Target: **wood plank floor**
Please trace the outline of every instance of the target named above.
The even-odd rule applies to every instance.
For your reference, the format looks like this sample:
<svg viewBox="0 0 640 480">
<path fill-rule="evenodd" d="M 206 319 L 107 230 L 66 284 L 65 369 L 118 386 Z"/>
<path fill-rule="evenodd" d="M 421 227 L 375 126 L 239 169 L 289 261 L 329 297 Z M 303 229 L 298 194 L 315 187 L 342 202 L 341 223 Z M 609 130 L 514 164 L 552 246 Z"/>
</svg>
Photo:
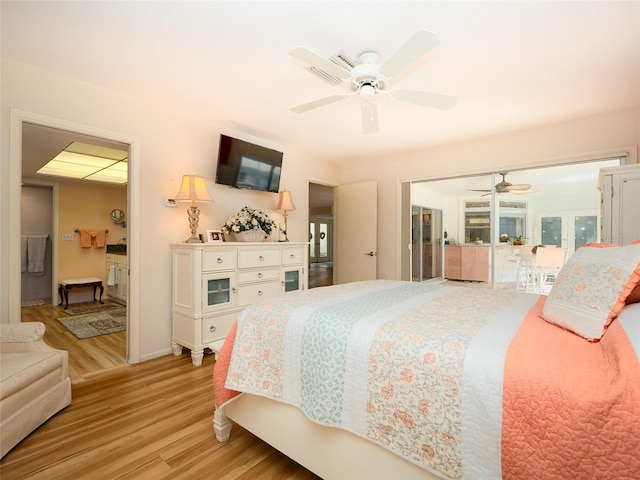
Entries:
<svg viewBox="0 0 640 480">
<path fill-rule="evenodd" d="M 83 340 L 70 345 L 70 361 L 76 362 L 72 404 L 41 426 L 6 455 L 0 463 L 0 479 L 5 480 L 38 479 L 54 480 L 83 479 L 183 479 L 201 478 L 222 480 L 313 479 L 319 478 L 237 425 L 233 427 L 231 441 L 227 443 L 217 443 L 212 426 L 214 405 L 212 381 L 212 373 L 215 362 L 212 355 L 205 355 L 202 367 L 193 367 L 187 350 L 180 356 L 169 355 L 134 365 L 110 364 L 123 353 L 123 346 L 113 347 L 119 341 L 103 339 L 104 353 L 99 360 L 91 361 L 81 357 L 89 355 L 83 348 L 95 353 L 101 348 Z M 46 320 L 59 314 L 54 306 L 23 308 L 23 320 L 40 318 Z M 63 333 L 58 332 L 51 336 L 61 342 L 70 342 Z M 105 364 L 105 368 L 91 370 L 94 366 Z"/>
<path fill-rule="evenodd" d="M 23 307 L 21 317 L 23 322 L 38 321 L 44 323 L 47 329 L 44 338 L 47 343 L 53 347 L 69 351 L 69 373 L 73 384 L 84 381 L 95 373 L 126 364 L 126 331 L 79 340 L 59 322 L 57 318 L 69 316 L 66 310 L 61 306 L 51 304 L 51 299 L 45 299 L 45 306 Z M 96 302 L 89 302 L 69 305 L 69 310 L 97 306 Z"/>
<path fill-rule="evenodd" d="M 309 288 L 313 288 L 333 285 L 333 262 L 327 262 L 323 263 L 310 263 L 308 278 Z"/>
</svg>

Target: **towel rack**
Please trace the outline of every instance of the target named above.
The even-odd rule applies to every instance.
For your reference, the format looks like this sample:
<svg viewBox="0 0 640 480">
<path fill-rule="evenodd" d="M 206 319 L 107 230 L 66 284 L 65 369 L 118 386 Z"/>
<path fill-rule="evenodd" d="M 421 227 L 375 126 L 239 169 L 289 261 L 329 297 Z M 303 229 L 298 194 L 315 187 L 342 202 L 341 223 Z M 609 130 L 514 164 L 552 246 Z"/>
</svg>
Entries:
<svg viewBox="0 0 640 480">
<path fill-rule="evenodd" d="M 80 233 L 80 229 L 77 228 L 73 231 L 76 233 Z M 109 231 L 108 229 L 107 229 L 105 229 L 105 233 L 107 233 L 108 235 Z"/>
</svg>

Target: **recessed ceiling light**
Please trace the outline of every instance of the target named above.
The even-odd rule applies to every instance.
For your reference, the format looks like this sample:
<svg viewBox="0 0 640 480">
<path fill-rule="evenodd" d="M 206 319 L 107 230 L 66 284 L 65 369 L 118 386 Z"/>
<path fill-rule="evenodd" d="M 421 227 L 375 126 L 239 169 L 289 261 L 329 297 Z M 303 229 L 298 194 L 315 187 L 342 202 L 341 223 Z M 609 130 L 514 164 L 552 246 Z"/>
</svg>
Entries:
<svg viewBox="0 0 640 480">
<path fill-rule="evenodd" d="M 58 176 L 112 183 L 125 184 L 128 178 L 128 152 L 126 151 L 77 142 L 73 142 L 64 150 L 37 171 L 38 174 Z"/>
</svg>

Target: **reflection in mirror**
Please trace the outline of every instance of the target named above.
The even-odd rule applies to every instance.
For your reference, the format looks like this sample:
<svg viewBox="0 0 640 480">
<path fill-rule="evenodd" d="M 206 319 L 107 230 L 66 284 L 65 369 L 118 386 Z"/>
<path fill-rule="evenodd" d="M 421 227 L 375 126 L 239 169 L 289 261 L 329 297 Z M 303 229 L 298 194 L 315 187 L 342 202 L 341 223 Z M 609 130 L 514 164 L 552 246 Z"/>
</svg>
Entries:
<svg viewBox="0 0 640 480">
<path fill-rule="evenodd" d="M 119 209 L 113 209 L 110 214 L 111 219 L 117 224 L 121 224 L 124 220 L 125 214 L 123 210 Z"/>
</svg>

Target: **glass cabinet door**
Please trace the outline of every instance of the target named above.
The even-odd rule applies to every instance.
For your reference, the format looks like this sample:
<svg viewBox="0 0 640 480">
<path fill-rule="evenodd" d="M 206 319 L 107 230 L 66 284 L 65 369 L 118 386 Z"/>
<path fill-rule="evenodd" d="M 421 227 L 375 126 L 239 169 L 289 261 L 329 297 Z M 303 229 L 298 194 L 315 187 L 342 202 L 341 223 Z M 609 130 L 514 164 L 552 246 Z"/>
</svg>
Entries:
<svg viewBox="0 0 640 480">
<path fill-rule="evenodd" d="M 281 292 L 286 292 L 299 290 L 304 288 L 303 280 L 302 267 L 283 270 L 282 275 L 282 287 Z"/>
<path fill-rule="evenodd" d="M 228 272 L 226 273 L 205 275 L 203 278 L 203 312 L 210 312 L 227 308 L 231 308 L 235 306 L 236 302 L 235 295 L 236 291 L 235 284 L 235 272 Z"/>
</svg>

